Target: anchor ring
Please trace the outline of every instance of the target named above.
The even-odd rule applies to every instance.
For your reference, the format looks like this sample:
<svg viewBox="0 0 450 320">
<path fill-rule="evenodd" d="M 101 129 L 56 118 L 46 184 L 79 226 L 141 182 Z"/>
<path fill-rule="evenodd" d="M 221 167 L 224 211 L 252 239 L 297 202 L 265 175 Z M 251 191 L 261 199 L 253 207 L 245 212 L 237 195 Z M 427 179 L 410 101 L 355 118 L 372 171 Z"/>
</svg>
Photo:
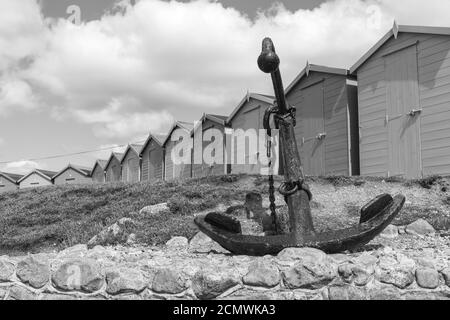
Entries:
<svg viewBox="0 0 450 320">
<path fill-rule="evenodd" d="M 284 182 L 284 183 L 281 184 L 278 189 L 279 193 L 283 195 L 284 196 L 288 196 L 292 195 L 298 191 L 298 187 L 299 187 L 297 183 L 293 184 L 293 189 L 287 190 L 288 185 L 292 185 L 292 184 Z"/>
</svg>

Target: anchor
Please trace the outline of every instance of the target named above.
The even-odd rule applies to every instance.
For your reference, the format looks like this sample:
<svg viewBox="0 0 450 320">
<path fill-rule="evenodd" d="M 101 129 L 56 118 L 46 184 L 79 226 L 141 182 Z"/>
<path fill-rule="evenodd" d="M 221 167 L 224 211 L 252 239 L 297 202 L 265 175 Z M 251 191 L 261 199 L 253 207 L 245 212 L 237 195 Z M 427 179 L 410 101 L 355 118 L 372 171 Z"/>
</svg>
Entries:
<svg viewBox="0 0 450 320">
<path fill-rule="evenodd" d="M 240 223 L 237 219 L 226 215 L 214 212 L 197 216 L 194 221 L 200 230 L 233 254 L 242 254 L 256 256 L 279 253 L 283 249 L 291 247 L 310 247 L 319 249 L 327 253 L 336 253 L 359 248 L 368 243 L 386 228 L 400 211 L 404 205 L 405 197 L 399 193 L 393 197 L 389 194 L 379 195 L 361 208 L 359 224 L 343 229 L 324 232 L 317 232 L 314 228 L 310 206 L 312 194 L 304 180 L 294 129 L 296 123 L 295 116 L 295 108 L 289 106 L 286 101 L 279 67 L 280 61 L 270 38 L 264 38 L 262 45 L 262 52 L 258 59 L 258 65 L 261 71 L 270 73 L 275 94 L 275 105 L 267 109 L 264 119 L 264 126 L 270 136 L 269 117 L 274 116 L 275 127 L 279 130 L 280 152 L 284 167 L 284 181 L 278 190 L 283 196 L 288 207 L 289 229 L 288 233 L 260 236 L 242 234 Z M 272 213 L 275 226 L 277 216 Z M 275 211 L 275 206 L 271 204 L 273 211 Z M 273 194 L 270 201 L 273 202 Z"/>
</svg>

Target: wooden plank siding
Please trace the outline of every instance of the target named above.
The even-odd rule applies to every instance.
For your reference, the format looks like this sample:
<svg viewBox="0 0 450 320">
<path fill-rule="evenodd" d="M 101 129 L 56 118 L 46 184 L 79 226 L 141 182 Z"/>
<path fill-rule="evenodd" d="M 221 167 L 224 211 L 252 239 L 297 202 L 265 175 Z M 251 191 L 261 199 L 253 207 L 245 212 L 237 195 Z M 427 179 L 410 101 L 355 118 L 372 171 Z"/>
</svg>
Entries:
<svg viewBox="0 0 450 320">
<path fill-rule="evenodd" d="M 171 140 L 172 136 L 176 129 L 185 130 L 186 133 L 190 140 L 191 146 L 192 147 L 192 138 L 190 138 L 190 130 L 183 126 L 175 125 L 169 133 L 163 146 L 164 148 L 164 178 L 168 181 L 176 179 L 181 179 L 190 178 L 192 175 L 192 163 L 187 163 L 175 164 L 172 158 L 172 152 L 175 152 L 174 149 L 175 146 L 183 140 L 173 141 Z M 192 149 L 191 147 L 188 152 L 189 162 L 192 161 Z M 180 152 L 180 156 L 186 156 L 182 155 Z"/>
<path fill-rule="evenodd" d="M 346 75 L 317 72 L 313 71 L 299 80 L 288 92 L 287 99 L 291 105 L 296 107 L 296 115 L 297 123 L 295 129 L 296 139 L 304 169 L 305 175 L 351 175 L 349 142 L 349 123 L 348 119 L 349 107 L 349 95 L 356 95 L 356 91 L 348 91 L 347 79 Z M 326 137 L 321 141 L 313 138 L 322 131 L 326 133 Z M 308 145 L 321 151 L 312 158 Z M 317 122 L 314 130 L 312 122 Z M 302 138 L 305 138 L 305 142 L 302 146 Z"/>
<path fill-rule="evenodd" d="M 18 184 L 12 181 L 0 173 L 0 193 L 6 192 L 13 191 L 17 190 L 19 188 Z"/>
<path fill-rule="evenodd" d="M 141 152 L 142 162 L 142 181 L 153 181 L 163 179 L 163 149 L 161 145 L 157 143 L 153 138 L 149 143 L 145 145 L 145 146 Z"/>
<path fill-rule="evenodd" d="M 241 129 L 245 131 L 249 129 L 256 129 L 256 144 L 254 149 L 250 146 L 250 142 L 249 138 L 245 138 L 245 144 L 238 141 L 244 141 L 243 139 L 238 140 L 236 136 L 231 144 L 234 150 L 231 150 L 231 155 L 234 159 L 231 159 L 231 173 L 236 174 L 240 173 L 255 174 L 260 174 L 263 168 L 263 166 L 258 162 L 259 154 L 252 151 L 257 150 L 257 146 L 266 141 L 259 141 L 259 129 L 263 129 L 263 119 L 265 110 L 271 105 L 267 102 L 252 98 L 249 98 L 240 108 L 228 123 L 236 135 L 237 130 Z M 239 158 L 245 159 L 245 163 L 239 163 Z M 266 153 L 265 147 L 262 152 Z"/>
<path fill-rule="evenodd" d="M 114 156 L 111 156 L 111 157 L 106 168 L 105 167 L 106 175 L 106 182 L 117 182 L 121 181 L 121 164 L 118 158 Z"/>
<path fill-rule="evenodd" d="M 53 183 L 56 185 L 73 184 L 88 184 L 92 183 L 92 178 L 83 174 L 80 173 L 72 168 L 67 168 L 61 173 L 53 179 Z"/>
<path fill-rule="evenodd" d="M 93 169 L 92 174 L 92 179 L 93 183 L 104 183 L 105 181 L 105 171 L 103 167 L 101 167 L 97 162 Z"/>
<path fill-rule="evenodd" d="M 35 172 L 33 172 L 22 180 L 20 181 L 19 186 L 20 189 L 24 189 L 31 188 L 40 187 L 51 186 L 53 185 L 52 181 L 45 178 Z"/>
<path fill-rule="evenodd" d="M 131 183 L 135 183 L 141 181 L 141 161 L 140 152 L 143 145 L 129 145 L 127 148 L 121 161 L 121 178 L 122 182 Z"/>
<path fill-rule="evenodd" d="M 411 106 L 411 109 L 422 109 L 421 114 L 417 116 L 420 151 L 414 156 L 419 157 L 420 172 L 418 176 L 436 174 L 450 174 L 450 111 L 449 107 L 450 103 L 450 36 L 442 35 L 411 33 L 399 33 L 397 39 L 393 37 L 383 45 L 357 70 L 358 86 L 358 97 L 360 132 L 360 162 L 362 175 L 374 175 L 385 176 L 389 174 L 389 141 L 386 120 L 388 101 L 388 86 L 385 68 L 387 58 L 397 50 L 416 50 L 417 60 L 418 96 L 419 106 Z"/>
<path fill-rule="evenodd" d="M 193 158 L 195 162 L 196 156 L 203 160 L 201 164 L 193 162 L 192 167 L 192 177 L 202 177 L 214 175 L 221 175 L 226 174 L 225 168 L 226 156 L 225 137 L 224 130 L 225 126 L 221 124 L 206 118 L 207 119 L 202 120 L 202 125 L 197 127 L 193 134 L 194 139 L 193 140 Z M 223 155 L 221 163 L 216 163 L 210 164 L 205 162 L 203 156 L 205 148 L 213 142 L 211 141 L 204 141 L 204 132 L 211 129 L 212 130 L 218 130 L 221 134 L 223 138 L 222 145 L 222 153 Z"/>
</svg>

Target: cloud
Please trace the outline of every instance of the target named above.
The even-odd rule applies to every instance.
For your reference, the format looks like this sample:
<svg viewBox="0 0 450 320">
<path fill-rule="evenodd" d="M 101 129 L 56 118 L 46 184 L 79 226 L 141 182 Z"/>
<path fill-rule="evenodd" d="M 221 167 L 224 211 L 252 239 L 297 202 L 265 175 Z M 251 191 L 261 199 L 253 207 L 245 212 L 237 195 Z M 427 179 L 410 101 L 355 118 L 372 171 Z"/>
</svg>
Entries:
<svg viewBox="0 0 450 320">
<path fill-rule="evenodd" d="M 21 174 L 26 174 L 30 172 L 32 170 L 36 168 L 44 169 L 45 167 L 39 165 L 37 162 L 25 160 L 20 160 L 22 161 L 12 162 L 7 164 L 3 167 L 2 171 Z"/>
<path fill-rule="evenodd" d="M 106 145 L 101 145 L 99 148 L 100 151 L 93 153 L 92 155 L 94 159 L 99 159 L 108 160 L 112 152 L 122 153 L 126 151 L 125 150 L 127 146 L 120 146 L 116 144 L 104 144 Z"/>
<path fill-rule="evenodd" d="M 36 2 L 28 0 L 0 0 L 0 47 L 8 49 L 0 51 L 0 113 L 45 110 L 55 119 L 72 119 L 90 125 L 97 136 L 111 138 L 133 137 L 154 130 L 162 131 L 173 119 L 184 120 L 218 108 L 226 108 L 231 111 L 247 90 L 271 93 L 270 80 L 256 68 L 256 59 L 260 50 L 261 40 L 266 36 L 272 37 L 282 60 L 281 68 L 286 86 L 305 65 L 306 61 L 338 67 L 349 67 L 373 45 L 392 25 L 394 19 L 403 24 L 434 25 L 449 26 L 450 1 L 429 0 L 425 2 L 417 0 L 340 0 L 330 1 L 313 10 L 299 10 L 292 13 L 278 3 L 268 10 L 259 12 L 254 20 L 232 8 L 224 8 L 219 2 L 202 0 L 185 3 L 174 1 L 142 0 L 130 7 L 124 0 L 119 7 L 99 19 L 76 26 L 65 20 L 44 20 Z"/>
</svg>

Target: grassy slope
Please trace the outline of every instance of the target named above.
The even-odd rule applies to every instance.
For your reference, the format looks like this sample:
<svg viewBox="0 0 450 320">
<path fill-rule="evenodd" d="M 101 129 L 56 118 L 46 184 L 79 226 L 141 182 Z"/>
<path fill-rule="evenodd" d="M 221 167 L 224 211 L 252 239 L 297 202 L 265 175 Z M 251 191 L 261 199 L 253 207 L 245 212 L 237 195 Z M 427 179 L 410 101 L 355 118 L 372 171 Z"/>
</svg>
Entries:
<svg viewBox="0 0 450 320">
<path fill-rule="evenodd" d="M 145 206 L 169 201 L 173 213 L 148 221 L 141 219 L 142 228 L 138 234 L 146 242 L 158 244 L 170 239 L 170 234 L 189 236 L 193 235 L 196 229 L 192 222 L 192 212 L 214 207 L 220 202 L 227 203 L 233 199 L 244 200 L 246 188 L 239 183 L 235 183 L 237 176 L 217 177 L 206 179 L 193 179 L 182 182 L 178 181 L 172 182 L 139 183 L 130 185 L 123 184 L 47 187 L 0 194 L 0 252 L 37 250 L 41 247 L 64 247 L 79 243 L 85 243 L 104 228 L 120 219 L 138 211 Z"/>
<path fill-rule="evenodd" d="M 149 218 L 143 217 L 138 218 L 135 232 L 140 241 L 157 245 L 163 243 L 175 235 L 190 237 L 197 231 L 192 218 L 193 213 L 215 207 L 219 203 L 229 204 L 233 201 L 243 201 L 247 191 L 259 191 L 267 195 L 267 185 L 265 177 L 233 176 L 225 176 L 172 182 L 140 183 L 131 185 L 121 184 L 82 186 L 68 186 L 41 188 L 0 194 L 0 254 L 29 251 L 37 251 L 51 247 L 61 248 L 79 243 L 85 243 L 104 228 L 120 219 L 138 211 L 145 206 L 168 201 L 172 212 L 156 217 Z M 410 201 L 396 222 L 403 223 L 412 221 L 418 217 L 437 219 L 445 218 L 447 224 L 450 201 L 446 194 L 446 186 L 436 181 L 393 181 L 383 182 L 379 179 L 364 179 L 361 186 L 360 179 L 336 177 L 310 179 L 315 201 L 312 205 L 314 221 L 318 229 L 337 228 L 357 221 L 359 207 L 374 196 L 383 192 L 404 193 Z"/>
</svg>

